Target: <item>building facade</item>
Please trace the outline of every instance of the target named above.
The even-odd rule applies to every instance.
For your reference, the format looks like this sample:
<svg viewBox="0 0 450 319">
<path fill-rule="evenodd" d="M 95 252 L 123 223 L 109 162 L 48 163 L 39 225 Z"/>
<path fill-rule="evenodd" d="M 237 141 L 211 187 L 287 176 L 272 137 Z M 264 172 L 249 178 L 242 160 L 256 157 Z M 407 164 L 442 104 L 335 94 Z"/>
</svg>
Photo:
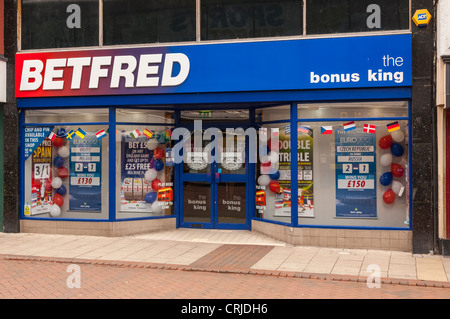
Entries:
<svg viewBox="0 0 450 319">
<path fill-rule="evenodd" d="M 18 223 L 21 231 L 117 236 L 177 227 L 244 229 L 261 232 L 297 245 L 316 245 L 332 247 L 383 249 L 423 252 L 437 251 L 436 212 L 432 201 L 438 192 L 432 176 L 438 170 L 433 161 L 434 62 L 434 19 L 424 26 L 411 19 L 416 11 L 426 9 L 434 14 L 432 1 L 294 1 L 149 1 L 23 1 L 17 3 L 17 52 L 14 57 L 14 96 L 19 118 L 18 189 Z"/>
</svg>

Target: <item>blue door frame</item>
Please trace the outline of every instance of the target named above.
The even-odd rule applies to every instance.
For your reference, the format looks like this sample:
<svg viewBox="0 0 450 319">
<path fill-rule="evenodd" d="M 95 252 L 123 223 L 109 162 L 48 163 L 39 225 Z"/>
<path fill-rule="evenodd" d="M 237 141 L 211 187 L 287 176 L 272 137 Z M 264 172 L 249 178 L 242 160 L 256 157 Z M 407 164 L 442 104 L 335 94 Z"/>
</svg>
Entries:
<svg viewBox="0 0 450 319">
<path fill-rule="evenodd" d="M 187 228 L 228 229 L 242 229 L 251 230 L 251 219 L 254 214 L 255 206 L 251 195 L 255 187 L 254 172 L 255 164 L 249 163 L 248 157 L 248 137 L 246 137 L 245 161 L 246 170 L 244 174 L 222 174 L 219 170 L 218 163 L 214 161 L 210 165 L 209 173 L 183 173 L 183 163 L 176 164 L 176 169 L 178 173 L 178 186 L 176 190 L 179 199 L 178 204 L 178 226 Z M 245 183 L 246 192 L 245 217 L 245 223 L 219 223 L 218 200 L 218 189 L 219 183 L 227 183 L 225 182 Z M 184 182 L 202 182 L 210 185 L 210 201 L 209 205 L 211 214 L 209 222 L 194 222 L 184 221 L 183 206 L 185 196 L 183 189 Z M 203 128 L 214 127 L 222 130 L 226 128 L 241 128 L 245 129 L 250 127 L 250 120 L 248 123 L 238 122 L 225 125 L 221 123 L 205 123 Z M 192 127 L 188 125 L 182 126 L 192 131 Z"/>
</svg>

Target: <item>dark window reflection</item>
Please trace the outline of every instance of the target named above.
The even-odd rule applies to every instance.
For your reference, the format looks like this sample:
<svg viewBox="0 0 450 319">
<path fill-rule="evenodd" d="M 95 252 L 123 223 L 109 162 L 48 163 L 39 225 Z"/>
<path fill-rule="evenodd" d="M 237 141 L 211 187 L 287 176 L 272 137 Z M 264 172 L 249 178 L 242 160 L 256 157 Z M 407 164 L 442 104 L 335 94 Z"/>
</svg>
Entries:
<svg viewBox="0 0 450 319">
<path fill-rule="evenodd" d="M 264 37 L 298 35 L 302 34 L 302 0 L 283 0 L 277 1 L 269 0 L 249 1 L 227 0 L 201 0 L 201 36 L 202 40 L 232 39 L 245 38 Z"/>
<path fill-rule="evenodd" d="M 306 34 L 323 34 L 332 33 L 355 32 L 392 30 L 403 30 L 409 28 L 409 0 L 311 0 L 307 0 L 306 5 L 306 17 L 307 21 Z"/>
<path fill-rule="evenodd" d="M 99 17 L 99 0 L 65 1 L 52 0 L 46 1 L 22 0 L 22 28 L 21 41 L 22 49 L 30 49 L 51 48 L 74 47 L 98 45 L 99 31 L 98 21 Z"/>
<path fill-rule="evenodd" d="M 195 19 L 195 12 L 196 0 L 167 0 L 163 1 L 149 0 L 104 0 L 103 8 L 104 16 L 104 45 L 119 44 L 129 44 L 148 43 L 194 41 L 196 24 Z"/>
</svg>

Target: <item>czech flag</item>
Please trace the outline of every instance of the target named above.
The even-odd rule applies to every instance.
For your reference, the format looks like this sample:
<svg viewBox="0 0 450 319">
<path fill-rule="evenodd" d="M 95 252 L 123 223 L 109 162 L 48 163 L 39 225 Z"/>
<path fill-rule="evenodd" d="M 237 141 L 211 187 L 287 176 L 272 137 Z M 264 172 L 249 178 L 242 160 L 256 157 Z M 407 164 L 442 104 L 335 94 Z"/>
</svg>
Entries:
<svg viewBox="0 0 450 319">
<path fill-rule="evenodd" d="M 321 134 L 323 135 L 327 135 L 332 134 L 332 126 L 322 126 L 321 129 Z"/>
</svg>

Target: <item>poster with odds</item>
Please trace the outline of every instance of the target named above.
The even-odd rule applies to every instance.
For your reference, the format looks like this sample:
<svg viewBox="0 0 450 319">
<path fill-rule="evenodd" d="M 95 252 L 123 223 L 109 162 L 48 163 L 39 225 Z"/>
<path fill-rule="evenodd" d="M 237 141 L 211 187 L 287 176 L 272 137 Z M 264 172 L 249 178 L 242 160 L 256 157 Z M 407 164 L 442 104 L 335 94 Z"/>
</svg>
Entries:
<svg viewBox="0 0 450 319">
<path fill-rule="evenodd" d="M 297 149 L 298 165 L 298 217 L 314 217 L 313 170 L 313 130 L 307 127 L 299 126 L 298 131 Z M 281 195 L 277 196 L 275 200 L 275 216 L 291 216 L 291 177 L 290 138 L 290 129 L 280 132 L 279 168 L 280 174 L 279 182 L 283 191 Z"/>
<path fill-rule="evenodd" d="M 52 189 L 51 185 L 52 171 L 52 141 L 46 137 L 35 149 L 32 155 L 32 185 L 31 208 L 31 215 L 43 214 L 44 213 L 49 213 L 52 202 Z"/>
<path fill-rule="evenodd" d="M 70 189 L 69 206 L 69 210 L 91 212 L 101 212 L 101 152 L 102 140 L 97 138 L 94 132 L 89 132 L 82 138 L 76 135 L 70 142 L 70 178 L 69 185 Z"/>
<path fill-rule="evenodd" d="M 376 188 L 376 139 L 375 134 L 364 133 L 362 128 L 356 128 L 346 132 L 343 127 L 335 129 L 336 161 L 336 217 L 373 218 L 377 216 L 376 203 L 377 199 Z"/>
</svg>

